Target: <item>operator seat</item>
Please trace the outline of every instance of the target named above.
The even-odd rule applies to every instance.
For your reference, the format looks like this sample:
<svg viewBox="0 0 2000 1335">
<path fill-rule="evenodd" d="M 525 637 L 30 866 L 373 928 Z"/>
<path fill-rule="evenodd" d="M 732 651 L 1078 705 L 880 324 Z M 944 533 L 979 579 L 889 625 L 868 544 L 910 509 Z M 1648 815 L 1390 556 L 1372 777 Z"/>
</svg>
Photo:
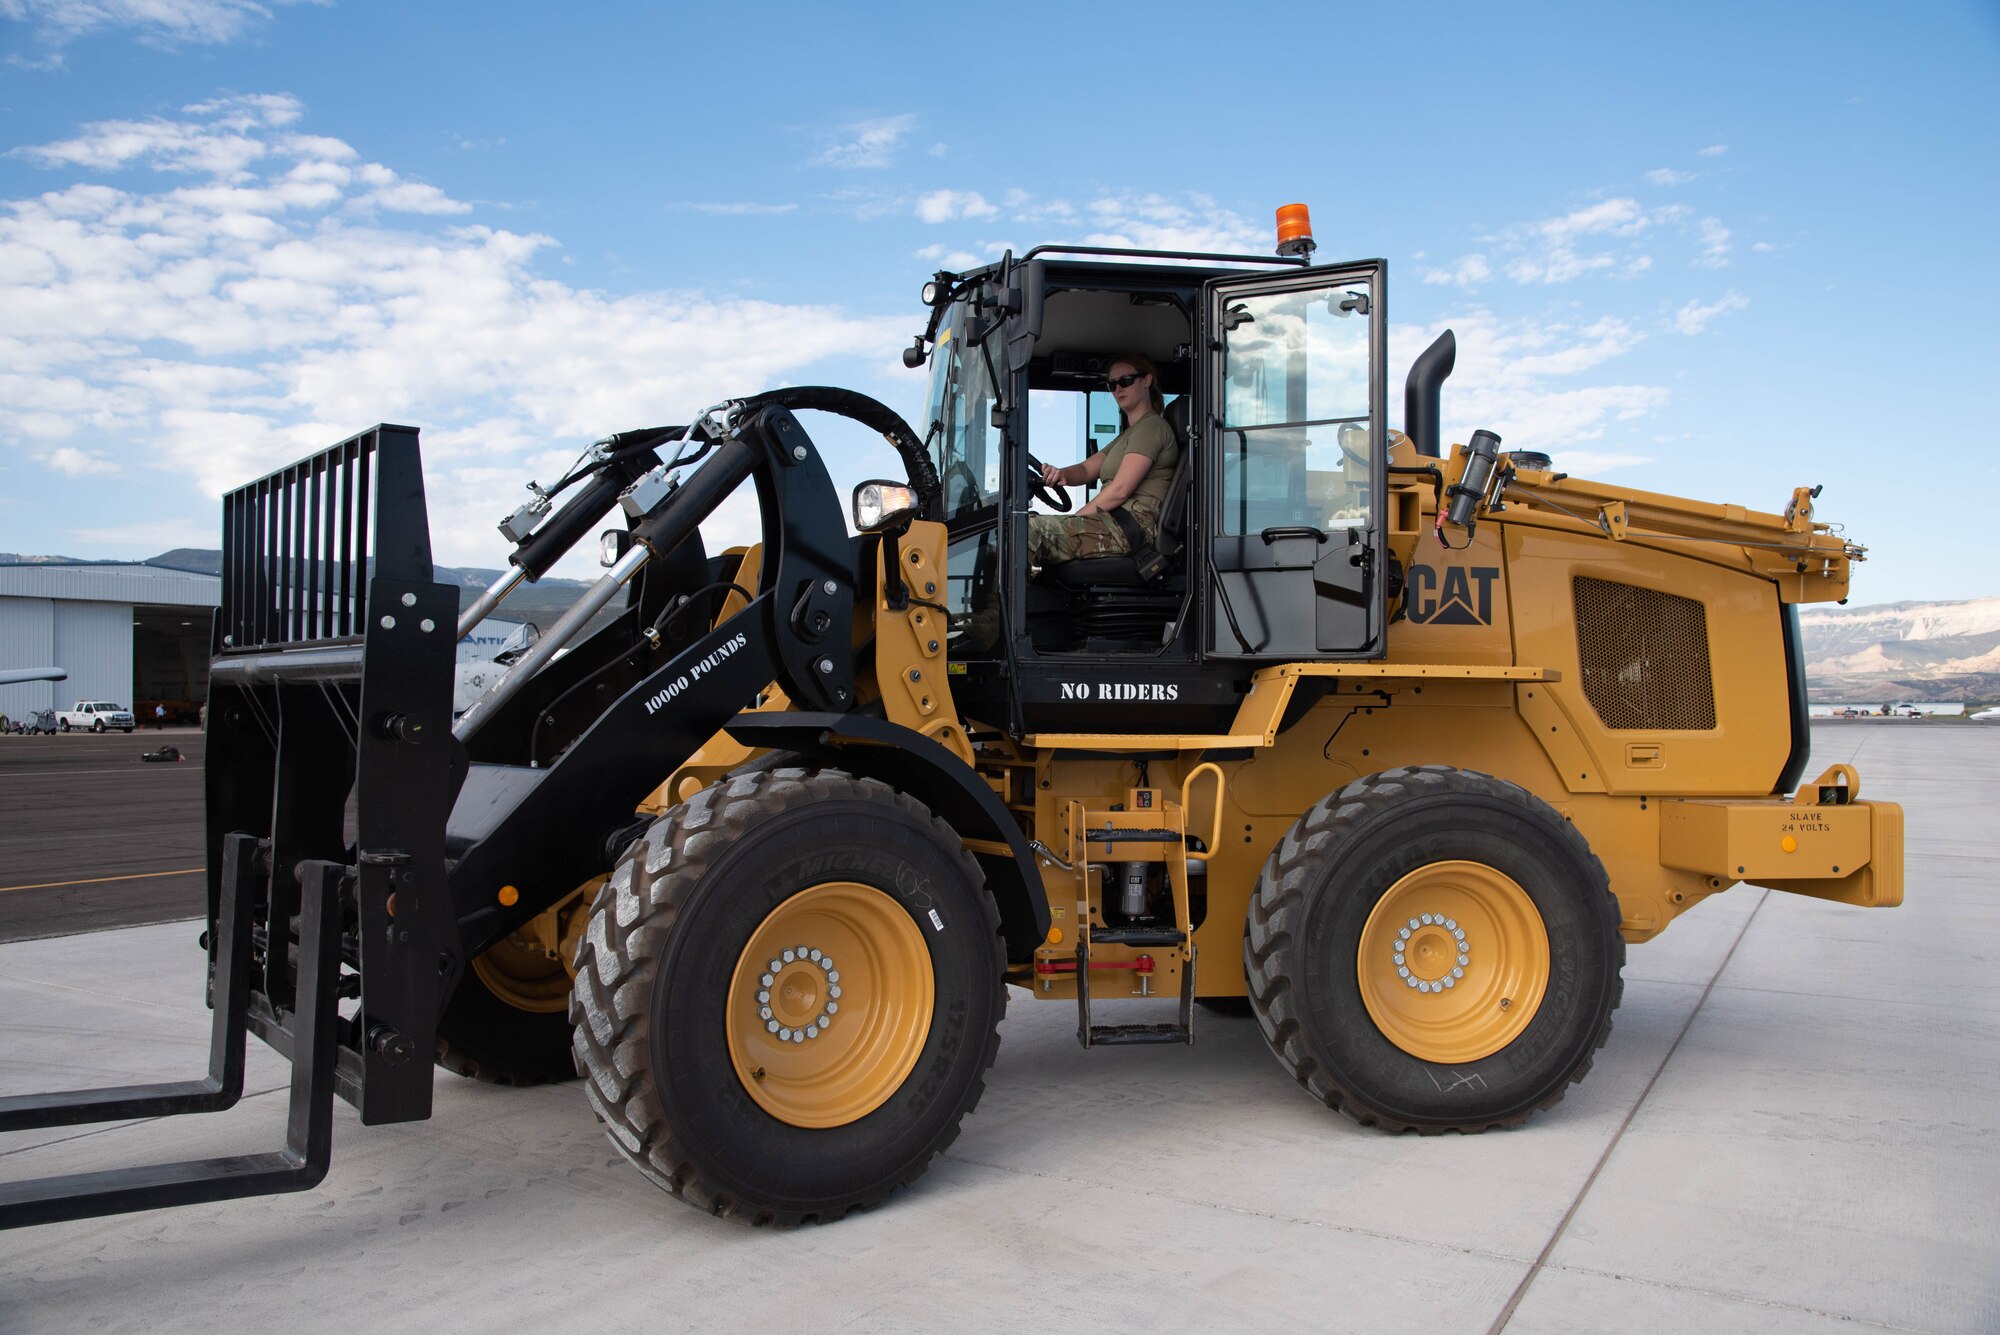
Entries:
<svg viewBox="0 0 2000 1335">
<path fill-rule="evenodd" d="M 1183 394 L 1166 407 L 1162 415 L 1172 431 L 1180 453 L 1162 507 L 1159 531 L 1152 542 L 1135 553 L 1081 558 L 1045 567 L 1037 582 L 1066 596 L 1073 637 L 1084 641 L 1083 648 L 1156 647 L 1179 615 L 1187 587 L 1185 563 L 1179 557 L 1188 524 L 1188 500 L 1193 470 L 1188 431 L 1190 396 Z"/>
</svg>

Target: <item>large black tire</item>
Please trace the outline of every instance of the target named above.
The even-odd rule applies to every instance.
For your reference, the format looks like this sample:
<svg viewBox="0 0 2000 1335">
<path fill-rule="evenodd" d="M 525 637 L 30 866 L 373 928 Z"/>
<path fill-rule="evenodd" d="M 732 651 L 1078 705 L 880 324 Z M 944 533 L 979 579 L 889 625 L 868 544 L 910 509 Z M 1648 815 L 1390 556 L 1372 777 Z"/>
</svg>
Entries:
<svg viewBox="0 0 2000 1335">
<path fill-rule="evenodd" d="M 1432 766 L 1393 770 L 1356 780 L 1300 817 L 1269 858 L 1252 897 L 1244 957 L 1253 1004 L 1267 1041 L 1286 1068 L 1315 1097 L 1366 1125 L 1431 1133 L 1513 1126 L 1560 1100 L 1607 1039 L 1622 990 L 1620 912 L 1601 864 L 1572 825 L 1545 803 L 1514 785 L 1478 772 Z M 1427 897 L 1462 906 L 1467 924 L 1447 915 L 1403 914 Z"/>
<path fill-rule="evenodd" d="M 435 1053 L 436 1064 L 451 1072 L 487 1083 L 511 1086 L 531 1086 L 575 1079 L 577 1074 L 572 1053 L 573 1027 L 565 1010 L 553 1013 L 522 1010 L 494 992 L 474 969 L 467 968 L 439 1020 Z"/>
<path fill-rule="evenodd" d="M 70 725 L 66 719 L 58 720 L 58 731 L 65 733 L 70 731 Z"/>
<path fill-rule="evenodd" d="M 597 897 L 578 959 L 575 1051 L 591 1103 L 615 1145 L 655 1183 L 703 1211 L 763 1226 L 826 1222 L 874 1205 L 922 1174 L 976 1104 L 997 1049 L 1005 999 L 999 918 L 977 865 L 950 829 L 916 801 L 878 782 L 835 771 L 781 768 L 731 776 L 664 814 L 627 852 Z M 846 931 L 840 919 L 814 916 L 829 895 L 862 907 L 866 923 L 838 950 L 849 1004 L 825 1028 L 768 1030 L 771 1008 L 794 1002 L 808 958 L 785 949 L 780 970 L 766 971 L 770 937 Z M 888 1041 L 898 1055 L 877 1079 L 852 1082 L 852 1072 Z M 863 1092 L 836 1110 L 836 1089 Z"/>
<path fill-rule="evenodd" d="M 440 1067 L 489 1084 L 529 1086 L 577 1079 L 572 1049 L 573 1026 L 568 1016 L 573 971 L 562 962 L 565 955 L 573 956 L 591 896 L 604 878 L 595 878 L 556 906 L 556 954 L 551 955 L 529 927 L 492 947 L 468 967 L 440 1017 L 434 1058 Z"/>
</svg>

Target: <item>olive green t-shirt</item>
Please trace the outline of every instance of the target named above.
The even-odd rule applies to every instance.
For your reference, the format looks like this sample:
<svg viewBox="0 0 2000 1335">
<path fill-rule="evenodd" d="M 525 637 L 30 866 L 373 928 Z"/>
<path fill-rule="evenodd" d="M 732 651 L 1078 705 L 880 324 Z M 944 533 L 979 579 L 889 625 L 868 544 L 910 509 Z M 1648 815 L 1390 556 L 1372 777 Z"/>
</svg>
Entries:
<svg viewBox="0 0 2000 1335">
<path fill-rule="evenodd" d="M 1133 499 L 1148 498 L 1157 506 L 1165 503 L 1172 475 L 1179 459 L 1179 449 L 1172 430 L 1160 414 L 1152 412 L 1119 434 L 1104 451 L 1104 460 L 1099 476 L 1100 483 L 1108 483 L 1115 478 L 1124 459 L 1130 454 L 1142 455 L 1154 461 L 1133 495 Z"/>
</svg>

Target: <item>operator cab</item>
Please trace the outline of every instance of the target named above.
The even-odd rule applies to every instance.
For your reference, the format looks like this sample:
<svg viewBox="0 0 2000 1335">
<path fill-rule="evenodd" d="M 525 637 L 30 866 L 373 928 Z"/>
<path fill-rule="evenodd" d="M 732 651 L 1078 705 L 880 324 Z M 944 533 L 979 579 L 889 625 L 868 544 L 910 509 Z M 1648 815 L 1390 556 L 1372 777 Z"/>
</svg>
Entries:
<svg viewBox="0 0 2000 1335">
<path fill-rule="evenodd" d="M 922 428 L 942 485 L 941 514 L 950 534 L 947 587 L 955 694 L 970 715 L 1023 732 L 1112 730 L 1111 708 L 1121 730 L 1225 731 L 1256 668 L 1270 663 L 1380 657 L 1384 643 L 1384 332 L 1382 263 L 1310 267 L 1260 258 L 1044 248 L 961 277 L 941 273 L 934 288 L 930 389 Z M 1068 466 L 1108 446 L 1125 425 L 1104 380 L 1110 363 L 1132 353 L 1152 361 L 1180 451 L 1157 535 L 1140 551 L 1029 568 L 1027 513 L 1060 513 L 1037 493 L 1041 462 Z"/>
</svg>

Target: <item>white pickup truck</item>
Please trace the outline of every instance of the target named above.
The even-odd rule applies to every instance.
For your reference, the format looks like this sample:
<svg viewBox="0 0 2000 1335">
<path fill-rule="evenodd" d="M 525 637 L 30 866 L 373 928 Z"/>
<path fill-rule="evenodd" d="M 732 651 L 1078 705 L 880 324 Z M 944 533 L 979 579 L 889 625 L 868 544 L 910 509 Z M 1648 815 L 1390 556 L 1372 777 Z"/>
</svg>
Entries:
<svg viewBox="0 0 2000 1335">
<path fill-rule="evenodd" d="M 70 710 L 57 711 L 57 729 L 64 732 L 84 728 L 101 733 L 114 728 L 129 734 L 135 730 L 136 720 L 131 711 L 119 704 L 103 701 L 78 701 Z"/>
</svg>

